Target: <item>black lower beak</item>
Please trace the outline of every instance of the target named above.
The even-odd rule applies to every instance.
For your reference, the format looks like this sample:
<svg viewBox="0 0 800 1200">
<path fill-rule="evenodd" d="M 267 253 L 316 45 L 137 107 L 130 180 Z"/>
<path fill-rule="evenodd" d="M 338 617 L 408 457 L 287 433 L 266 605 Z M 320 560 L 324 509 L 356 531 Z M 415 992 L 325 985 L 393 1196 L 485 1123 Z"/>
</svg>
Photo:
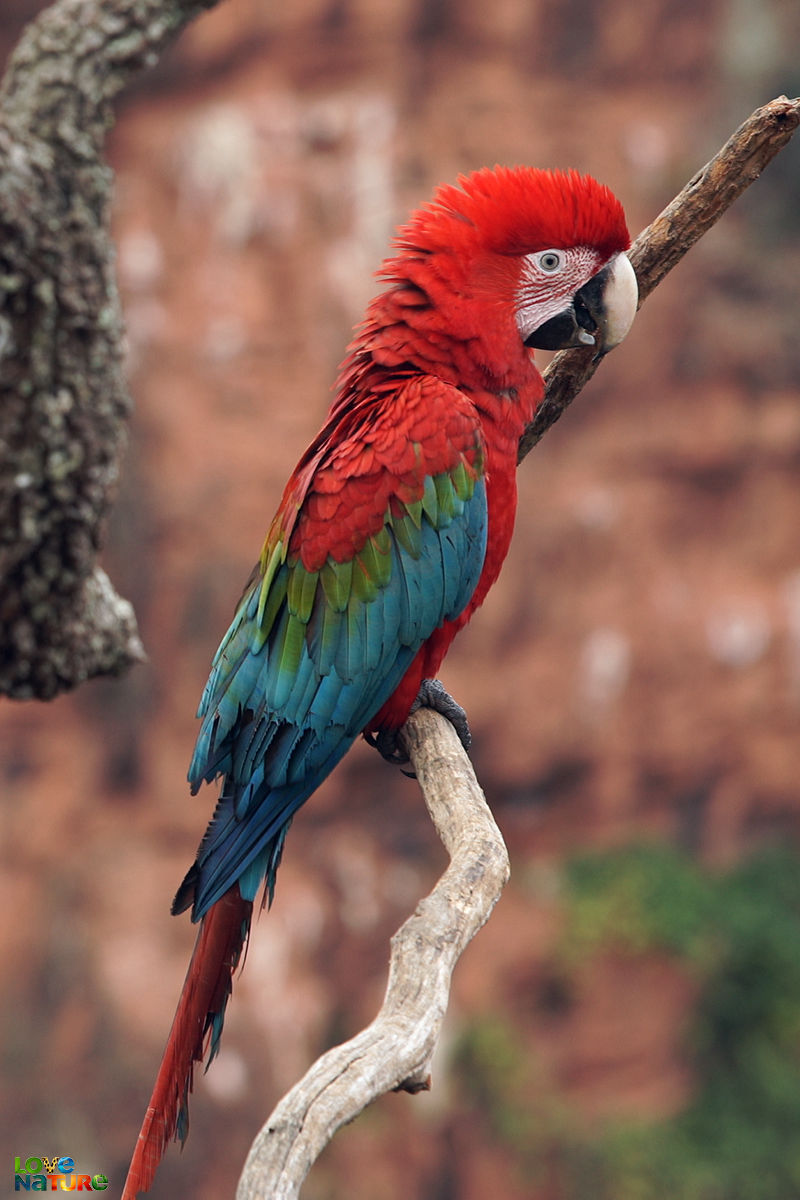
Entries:
<svg viewBox="0 0 800 1200">
<path fill-rule="evenodd" d="M 547 321 L 534 331 L 525 341 L 526 347 L 545 350 L 559 350 L 582 345 L 593 345 L 595 341 L 594 334 L 597 328 L 588 311 L 572 303 L 569 308 Z"/>
</svg>

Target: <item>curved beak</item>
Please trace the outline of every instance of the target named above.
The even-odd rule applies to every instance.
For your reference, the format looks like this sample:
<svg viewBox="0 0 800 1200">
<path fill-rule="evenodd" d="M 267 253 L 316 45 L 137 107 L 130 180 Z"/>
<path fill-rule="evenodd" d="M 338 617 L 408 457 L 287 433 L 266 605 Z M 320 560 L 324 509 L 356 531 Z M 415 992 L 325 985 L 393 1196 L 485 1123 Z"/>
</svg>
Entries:
<svg viewBox="0 0 800 1200">
<path fill-rule="evenodd" d="M 637 309 L 638 289 L 635 273 L 626 254 L 618 253 L 575 294 L 569 307 L 542 324 L 525 339 L 525 345 L 535 349 L 558 350 L 580 346 L 596 346 L 598 356 L 602 356 L 621 342 L 630 328 Z"/>
</svg>

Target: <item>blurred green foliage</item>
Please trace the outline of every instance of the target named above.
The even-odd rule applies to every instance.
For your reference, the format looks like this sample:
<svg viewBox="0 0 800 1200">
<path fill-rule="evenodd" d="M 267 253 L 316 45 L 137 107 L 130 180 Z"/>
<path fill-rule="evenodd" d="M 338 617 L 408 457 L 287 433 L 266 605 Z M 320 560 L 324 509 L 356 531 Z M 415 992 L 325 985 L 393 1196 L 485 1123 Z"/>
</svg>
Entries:
<svg viewBox="0 0 800 1200">
<path fill-rule="evenodd" d="M 574 1200 L 664 1200 L 792 1200 L 800 1195 L 800 856 L 788 847 L 763 851 L 728 873 L 711 876 L 677 850 L 662 846 L 643 846 L 575 861 L 570 868 L 568 942 L 573 952 L 614 945 L 639 953 L 663 949 L 685 958 L 702 982 L 700 998 L 685 1042 L 697 1078 L 694 1101 L 672 1120 L 656 1125 L 618 1128 L 575 1156 Z"/>
<path fill-rule="evenodd" d="M 562 953 L 568 974 L 577 971 L 589 955 L 609 951 L 638 955 L 668 952 L 683 962 L 699 983 L 699 998 L 684 1040 L 696 1083 L 693 1101 L 683 1111 L 664 1123 L 616 1124 L 594 1139 L 582 1134 L 578 1117 L 558 1107 L 558 1118 L 549 1124 L 550 1150 L 557 1142 L 564 1196 L 572 1200 L 795 1200 L 800 1196 L 800 854 L 787 847 L 762 851 L 728 873 L 710 874 L 677 849 L 656 845 L 634 847 L 574 860 L 568 868 L 567 917 Z M 541 1113 L 522 1112 L 534 1089 L 512 1028 L 477 1024 L 461 1038 L 456 1061 L 474 1101 L 484 1109 L 496 1135 L 517 1153 L 535 1129 L 541 1149 Z"/>
<path fill-rule="evenodd" d="M 509 1161 L 521 1187 L 544 1185 L 551 1179 L 553 1163 L 562 1157 L 564 1148 L 572 1144 L 574 1115 L 537 1068 L 537 1063 L 521 1048 L 517 1031 L 511 1023 L 493 1013 L 467 1024 L 453 1047 L 451 1064 L 462 1103 L 479 1112 L 481 1133 L 500 1143 L 509 1153 Z"/>
<path fill-rule="evenodd" d="M 714 910 L 717 881 L 705 874 L 686 856 L 671 847 L 653 844 L 637 846 L 575 859 L 567 865 L 567 894 L 568 918 L 562 948 L 567 960 L 579 960 L 595 950 L 618 947 L 635 954 L 655 950 L 665 950 L 699 964 L 707 963 L 715 931 Z"/>
</svg>

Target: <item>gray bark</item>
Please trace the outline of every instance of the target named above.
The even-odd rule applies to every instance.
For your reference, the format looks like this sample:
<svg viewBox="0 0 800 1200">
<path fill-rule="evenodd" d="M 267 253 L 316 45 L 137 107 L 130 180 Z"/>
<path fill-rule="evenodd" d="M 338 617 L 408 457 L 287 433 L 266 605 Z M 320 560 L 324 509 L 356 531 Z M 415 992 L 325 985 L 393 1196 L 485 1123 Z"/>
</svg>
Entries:
<svg viewBox="0 0 800 1200">
<path fill-rule="evenodd" d="M 450 857 L 450 864 L 433 889 L 393 937 L 385 1001 L 373 1022 L 353 1039 L 326 1052 L 280 1102 L 252 1144 L 237 1190 L 237 1200 L 296 1200 L 307 1173 L 337 1129 L 355 1117 L 368 1103 L 390 1090 L 417 1092 L 427 1089 L 431 1062 L 447 1009 L 452 971 L 462 952 L 489 917 L 510 874 L 506 847 L 466 754 L 452 726 L 437 713 L 422 708 L 410 716 L 403 730 L 407 749 L 433 823 Z"/>
<path fill-rule="evenodd" d="M 111 102 L 131 78 L 156 61 L 159 51 L 185 23 L 216 0 L 59 0 L 26 29 L 0 87 L 0 693 L 16 698 L 50 698 L 92 676 L 119 672 L 144 656 L 131 604 L 119 597 L 96 561 L 118 475 L 130 402 L 122 370 L 123 323 L 114 275 L 114 252 L 109 230 L 112 174 L 102 157 L 105 136 L 112 122 Z"/>
</svg>

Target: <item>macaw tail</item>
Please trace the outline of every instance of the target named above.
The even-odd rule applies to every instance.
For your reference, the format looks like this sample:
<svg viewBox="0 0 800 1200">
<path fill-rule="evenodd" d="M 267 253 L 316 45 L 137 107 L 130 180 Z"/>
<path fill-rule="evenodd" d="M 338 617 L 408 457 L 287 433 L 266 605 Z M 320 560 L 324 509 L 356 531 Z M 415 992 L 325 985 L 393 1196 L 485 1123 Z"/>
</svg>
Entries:
<svg viewBox="0 0 800 1200">
<path fill-rule="evenodd" d="M 207 1049 L 209 1063 L 217 1052 L 228 998 L 232 989 L 232 979 L 249 932 L 253 903 L 242 896 L 236 883 L 210 908 L 203 918 L 148 1108 L 138 1137 L 121 1200 L 136 1200 L 137 1193 L 149 1190 L 168 1141 L 174 1137 L 183 1143 L 188 1133 L 188 1100 L 195 1062 L 202 1062 Z"/>
</svg>

